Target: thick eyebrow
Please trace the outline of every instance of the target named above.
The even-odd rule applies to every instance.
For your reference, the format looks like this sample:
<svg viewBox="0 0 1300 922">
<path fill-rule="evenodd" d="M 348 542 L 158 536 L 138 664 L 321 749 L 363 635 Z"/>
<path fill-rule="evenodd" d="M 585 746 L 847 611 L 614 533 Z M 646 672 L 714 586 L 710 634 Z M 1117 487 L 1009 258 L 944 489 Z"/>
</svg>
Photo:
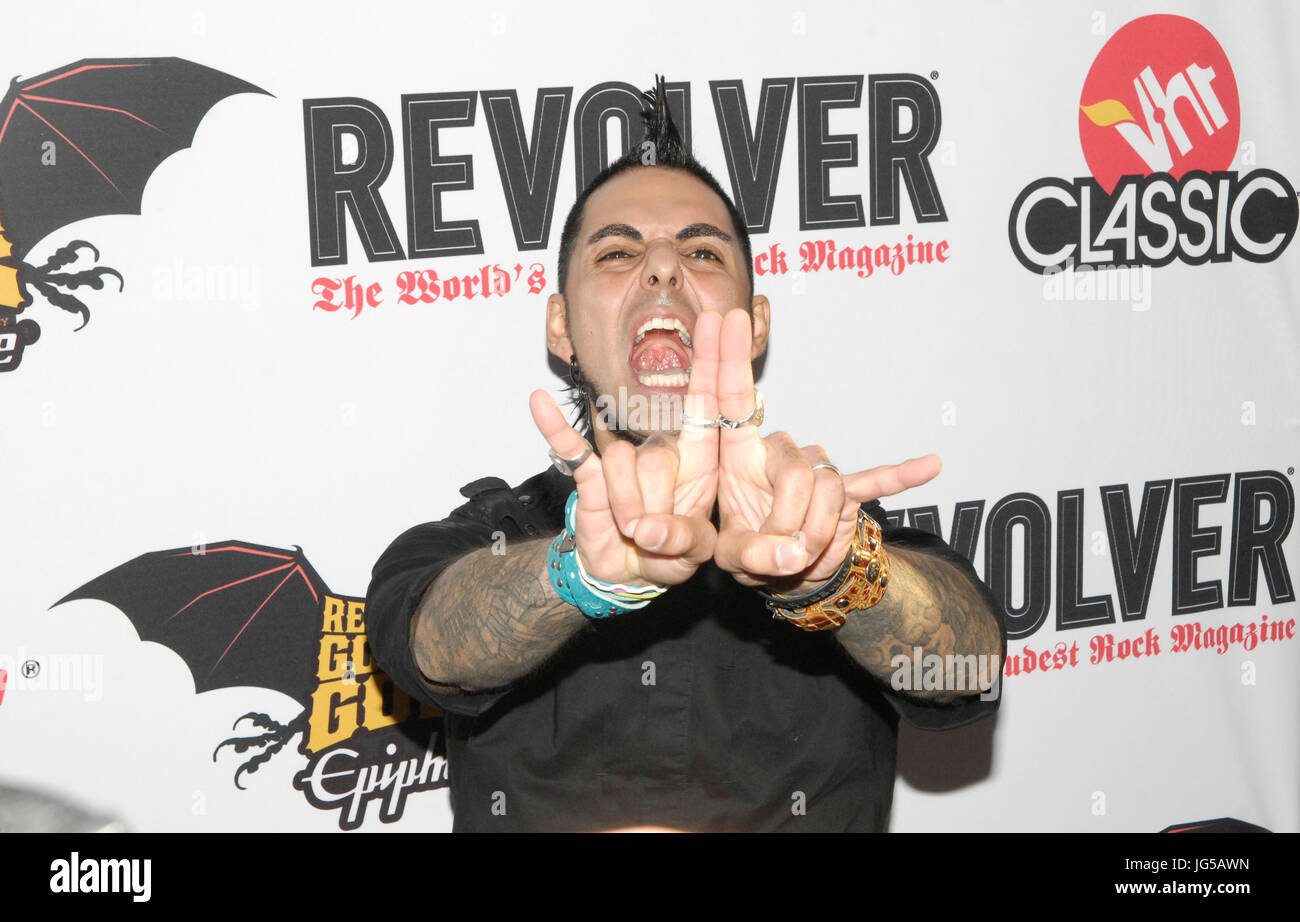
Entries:
<svg viewBox="0 0 1300 922">
<path fill-rule="evenodd" d="M 732 236 L 714 225 L 706 223 L 694 223 L 677 232 L 676 239 L 680 241 L 698 237 L 715 237 L 727 242 L 732 242 Z M 590 246 L 607 237 L 616 236 L 624 237 L 640 242 L 643 238 L 639 231 L 630 225 L 617 223 L 606 225 L 593 233 L 587 240 L 587 245 Z"/>
<path fill-rule="evenodd" d="M 714 225 L 703 223 L 696 223 L 683 228 L 677 235 L 678 241 L 699 237 L 714 237 L 719 238 L 725 242 L 732 242 L 732 236 Z"/>
</svg>

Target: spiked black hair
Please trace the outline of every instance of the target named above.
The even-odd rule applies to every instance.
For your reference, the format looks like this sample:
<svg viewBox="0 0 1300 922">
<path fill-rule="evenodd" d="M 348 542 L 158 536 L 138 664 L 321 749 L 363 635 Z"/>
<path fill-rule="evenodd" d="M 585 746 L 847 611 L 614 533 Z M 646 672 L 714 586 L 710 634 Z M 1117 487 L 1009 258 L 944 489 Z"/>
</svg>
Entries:
<svg viewBox="0 0 1300 922">
<path fill-rule="evenodd" d="M 562 231 L 557 266 L 557 286 L 562 295 L 566 289 L 569 263 L 584 216 L 586 202 L 593 193 L 612 178 L 636 167 L 657 166 L 681 170 L 699 179 L 723 201 L 732 223 L 746 266 L 751 296 L 753 292 L 753 266 L 750 240 L 744 219 L 730 197 L 707 169 L 695 159 L 674 123 L 667 101 L 665 78 L 657 74 L 655 86 L 642 94 L 642 117 L 645 129 L 645 144 L 633 146 L 620 158 L 603 169 L 578 196 L 567 217 Z M 579 409 L 575 425 L 587 436 L 591 434 L 590 401 L 595 399 L 574 355 L 569 362 L 568 401 Z"/>
<path fill-rule="evenodd" d="M 557 266 L 557 284 L 561 293 L 565 291 L 569 264 L 577 234 L 583 220 L 587 199 L 600 187 L 614 177 L 633 168 L 645 166 L 659 166 L 681 170 L 698 178 L 717 194 L 727 208 L 744 255 L 752 292 L 753 274 L 750 241 L 745 222 L 732 200 L 710 172 L 696 160 L 680 135 L 667 104 L 665 79 L 660 75 L 656 75 L 656 86 L 642 93 L 642 117 L 649 149 L 643 153 L 643 146 L 633 145 L 623 156 L 603 169 L 578 196 L 568 214 L 562 231 Z"/>
</svg>

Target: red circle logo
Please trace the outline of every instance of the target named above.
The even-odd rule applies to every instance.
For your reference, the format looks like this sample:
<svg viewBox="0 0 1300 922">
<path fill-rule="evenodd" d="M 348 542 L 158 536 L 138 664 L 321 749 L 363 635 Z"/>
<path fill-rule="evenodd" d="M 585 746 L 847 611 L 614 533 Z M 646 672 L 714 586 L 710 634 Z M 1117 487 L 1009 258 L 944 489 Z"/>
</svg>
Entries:
<svg viewBox="0 0 1300 922">
<path fill-rule="evenodd" d="M 1119 29 L 1098 53 L 1084 83 L 1080 99 L 1079 127 L 1081 146 L 1092 176 L 1110 194 L 1122 175 L 1167 173 L 1178 179 L 1192 169 L 1213 172 L 1227 169 L 1236 155 L 1240 125 L 1240 105 L 1236 80 L 1224 51 L 1212 34 L 1197 22 L 1181 16 L 1161 14 L 1138 18 Z"/>
</svg>

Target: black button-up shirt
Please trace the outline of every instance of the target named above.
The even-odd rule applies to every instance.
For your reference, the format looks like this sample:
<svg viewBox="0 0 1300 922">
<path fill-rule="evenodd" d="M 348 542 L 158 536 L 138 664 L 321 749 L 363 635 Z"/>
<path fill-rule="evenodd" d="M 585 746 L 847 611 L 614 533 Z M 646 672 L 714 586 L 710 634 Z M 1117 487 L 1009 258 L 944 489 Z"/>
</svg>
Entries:
<svg viewBox="0 0 1300 922">
<path fill-rule="evenodd" d="M 708 562 L 689 580 L 639 610 L 589 624 L 534 675 L 495 692 L 454 694 L 429 686 L 414 663 L 409 644 L 410 620 L 427 587 L 459 556 L 493 543 L 493 532 L 504 532 L 507 541 L 551 537 L 559 532 L 573 480 L 550 468 L 513 490 L 495 477 L 477 481 L 461 490 L 471 500 L 445 520 L 412 528 L 394 542 L 375 565 L 365 616 L 372 649 L 383 668 L 409 694 L 444 710 L 455 831 L 592 830 L 647 824 L 690 830 L 882 831 L 886 826 L 894 782 L 898 714 L 924 729 L 947 729 L 991 714 L 1000 701 L 969 698 L 959 706 L 930 706 L 905 699 L 859 667 L 829 632 L 808 633 L 771 617 L 757 594 Z M 909 546 L 954 561 L 976 577 L 968 562 L 937 537 L 917 529 L 890 526 L 878 502 L 866 508 L 882 526 L 885 545 Z M 978 583 L 1000 621 L 1002 612 L 985 586 Z"/>
</svg>

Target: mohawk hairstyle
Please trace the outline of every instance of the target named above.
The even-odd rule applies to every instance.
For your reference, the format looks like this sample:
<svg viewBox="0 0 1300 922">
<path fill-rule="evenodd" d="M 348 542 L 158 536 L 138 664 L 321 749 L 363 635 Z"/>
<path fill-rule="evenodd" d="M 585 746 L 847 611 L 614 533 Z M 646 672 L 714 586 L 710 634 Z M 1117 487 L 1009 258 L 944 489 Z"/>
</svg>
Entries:
<svg viewBox="0 0 1300 922">
<path fill-rule="evenodd" d="M 676 126 L 667 103 L 666 81 L 662 75 L 656 75 L 656 85 L 642 94 L 642 117 L 645 124 L 646 138 L 650 145 L 648 165 L 681 166 L 696 162 L 685 144 Z M 638 157 L 635 149 L 631 149 L 621 159 L 630 159 L 646 163 L 645 157 Z"/>
<path fill-rule="evenodd" d="M 751 296 L 753 292 L 753 267 L 751 245 L 745 221 L 733 201 L 710 172 L 695 158 L 679 132 L 667 103 L 666 81 L 662 75 L 656 75 L 655 86 L 641 94 L 645 139 L 640 145 L 634 145 L 621 157 L 604 168 L 578 196 L 567 217 L 562 231 L 557 262 L 557 283 L 560 294 L 565 292 L 570 261 L 584 216 L 586 202 L 595 191 L 615 176 L 637 167 L 656 166 L 680 170 L 694 176 L 711 189 L 724 202 L 745 261 Z M 590 440 L 592 425 L 589 403 L 596 398 L 574 355 L 568 366 L 568 403 L 578 408 L 574 425 Z M 629 433 L 618 433 L 635 442 L 640 442 Z"/>
</svg>

